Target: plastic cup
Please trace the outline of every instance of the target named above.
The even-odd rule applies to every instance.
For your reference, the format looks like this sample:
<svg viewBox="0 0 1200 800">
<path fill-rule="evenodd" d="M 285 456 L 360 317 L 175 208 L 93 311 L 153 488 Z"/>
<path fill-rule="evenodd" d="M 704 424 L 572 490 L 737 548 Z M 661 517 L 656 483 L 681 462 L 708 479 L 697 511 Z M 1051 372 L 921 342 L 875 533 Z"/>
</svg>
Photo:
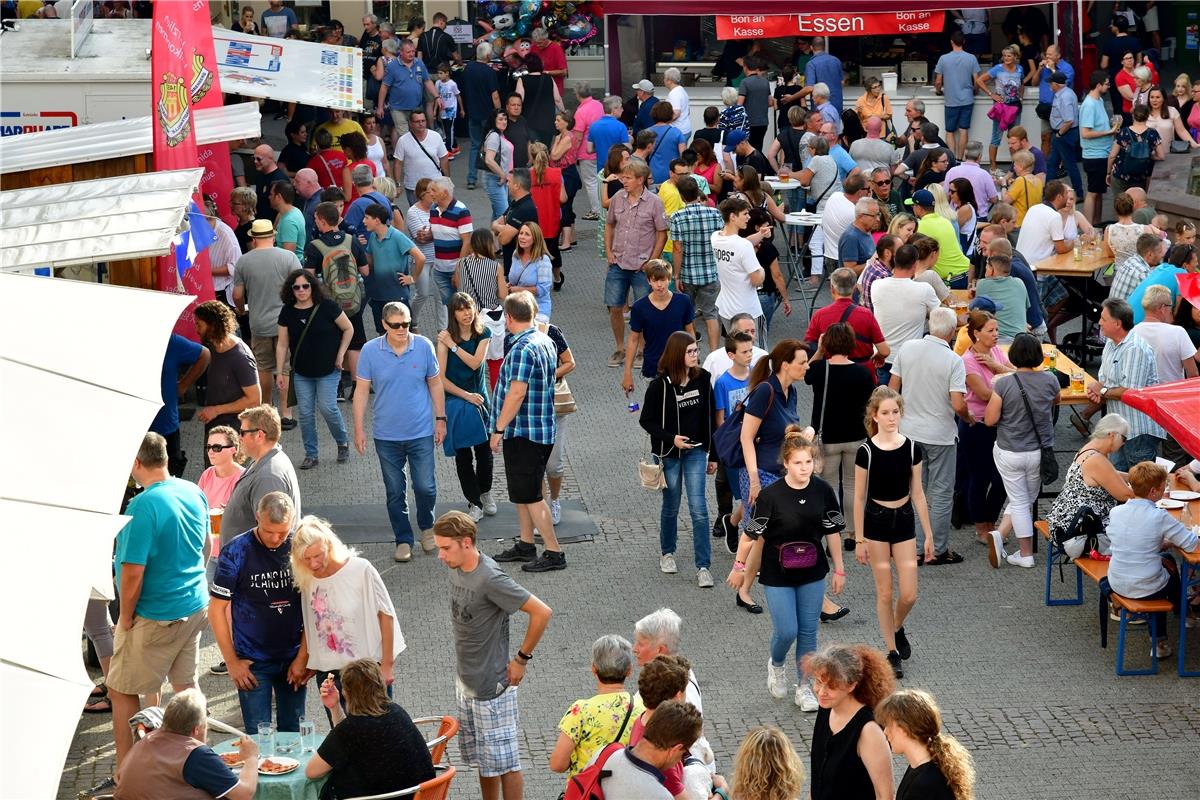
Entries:
<svg viewBox="0 0 1200 800">
<path fill-rule="evenodd" d="M 212 535 L 215 537 L 220 538 L 223 513 L 223 508 L 217 508 L 213 509 L 210 509 L 210 522 Z"/>
</svg>

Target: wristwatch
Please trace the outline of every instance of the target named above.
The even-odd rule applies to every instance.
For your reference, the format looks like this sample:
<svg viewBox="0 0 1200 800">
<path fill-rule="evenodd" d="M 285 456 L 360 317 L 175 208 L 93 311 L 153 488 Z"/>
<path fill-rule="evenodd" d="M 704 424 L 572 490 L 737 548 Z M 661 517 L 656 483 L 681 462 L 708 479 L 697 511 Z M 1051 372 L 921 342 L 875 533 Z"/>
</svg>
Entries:
<svg viewBox="0 0 1200 800">
<path fill-rule="evenodd" d="M 444 416 L 435 416 L 435 422 L 438 421 L 443 421 L 444 423 L 448 419 Z"/>
<path fill-rule="evenodd" d="M 494 435 L 503 435 L 504 431 L 503 429 L 498 428 L 493 430 Z"/>
<path fill-rule="evenodd" d="M 1102 386 L 1099 391 L 1099 394 L 1102 398 L 1106 396 L 1108 392 L 1110 387 Z"/>
<path fill-rule="evenodd" d="M 457 353 L 458 349 L 458 345 L 455 345 L 450 348 L 449 352 L 452 353 Z"/>
</svg>

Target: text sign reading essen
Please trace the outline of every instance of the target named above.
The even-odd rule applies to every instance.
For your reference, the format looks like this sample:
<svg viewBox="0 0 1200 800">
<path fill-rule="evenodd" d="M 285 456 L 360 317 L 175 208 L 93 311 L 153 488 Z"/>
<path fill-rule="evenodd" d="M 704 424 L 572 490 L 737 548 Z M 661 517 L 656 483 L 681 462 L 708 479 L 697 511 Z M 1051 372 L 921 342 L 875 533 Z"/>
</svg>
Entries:
<svg viewBox="0 0 1200 800">
<path fill-rule="evenodd" d="M 849 14 L 845 13 L 804 13 L 789 15 L 727 15 L 716 17 L 718 39 L 754 39 L 793 36 L 848 36 L 914 34 L 942 32 L 945 15 L 941 12 L 919 11 Z"/>
</svg>

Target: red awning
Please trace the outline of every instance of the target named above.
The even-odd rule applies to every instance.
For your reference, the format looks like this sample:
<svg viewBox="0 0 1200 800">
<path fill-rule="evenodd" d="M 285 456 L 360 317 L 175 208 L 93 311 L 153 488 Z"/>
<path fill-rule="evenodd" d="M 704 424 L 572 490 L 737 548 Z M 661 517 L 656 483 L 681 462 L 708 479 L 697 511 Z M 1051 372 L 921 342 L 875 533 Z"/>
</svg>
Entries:
<svg viewBox="0 0 1200 800">
<path fill-rule="evenodd" d="M 757 14 L 832 13 L 872 13 L 906 11 L 941 11 L 964 8 L 998 8 L 1031 5 L 1030 0 L 810 0 L 802 5 L 792 0 L 696 0 L 605 0 L 602 5 L 605 14 L 647 15 L 684 15 Z"/>
<path fill-rule="evenodd" d="M 1166 430 L 1193 458 L 1200 458 L 1200 377 L 1124 392 L 1120 400 L 1134 408 L 1147 414 Z"/>
</svg>

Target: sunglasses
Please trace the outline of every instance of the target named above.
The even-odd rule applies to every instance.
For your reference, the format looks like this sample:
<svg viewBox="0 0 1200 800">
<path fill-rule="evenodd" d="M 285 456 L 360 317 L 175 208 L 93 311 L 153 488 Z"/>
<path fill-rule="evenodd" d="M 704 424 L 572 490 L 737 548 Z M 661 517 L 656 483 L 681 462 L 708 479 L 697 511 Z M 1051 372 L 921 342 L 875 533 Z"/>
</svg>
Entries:
<svg viewBox="0 0 1200 800">
<path fill-rule="evenodd" d="M 384 321 L 385 326 L 392 330 L 408 329 L 410 326 L 410 321 L 405 321 L 393 323 Z"/>
<path fill-rule="evenodd" d="M 873 181 L 874 186 L 889 186 L 892 182 L 889 180 L 880 180 L 878 181 Z"/>
<path fill-rule="evenodd" d="M 254 433 L 258 432 L 262 432 L 263 429 L 255 428 L 251 428 L 249 429 L 238 429 L 239 436 L 245 436 Z"/>
<path fill-rule="evenodd" d="M 311 284 L 296 284 L 291 288 L 295 291 L 307 291 L 311 289 Z"/>
<path fill-rule="evenodd" d="M 237 449 L 237 445 L 233 444 L 223 445 L 217 444 L 206 445 L 206 451 L 211 452 L 218 453 L 228 449 Z"/>
</svg>

